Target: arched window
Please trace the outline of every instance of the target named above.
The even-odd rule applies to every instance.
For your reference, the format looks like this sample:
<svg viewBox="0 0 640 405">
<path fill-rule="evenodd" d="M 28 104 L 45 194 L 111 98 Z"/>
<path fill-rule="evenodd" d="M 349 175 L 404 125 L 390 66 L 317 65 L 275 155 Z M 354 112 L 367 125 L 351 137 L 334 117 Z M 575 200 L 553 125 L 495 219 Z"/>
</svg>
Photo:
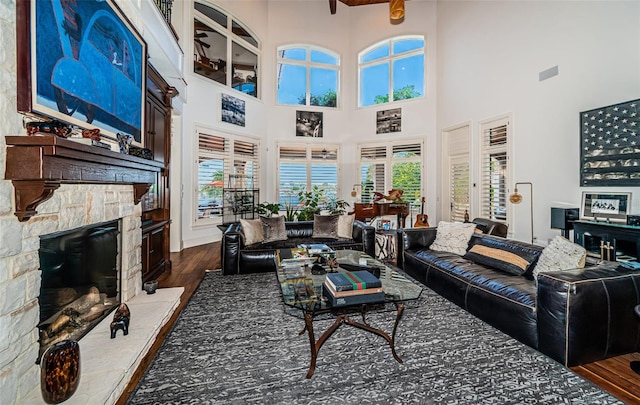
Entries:
<svg viewBox="0 0 640 405">
<path fill-rule="evenodd" d="M 260 50 L 260 44 L 247 28 L 232 17 L 221 11 L 197 1 L 194 4 L 194 72 L 209 79 L 228 86 L 251 96 L 258 97 L 258 81 Z"/>
<path fill-rule="evenodd" d="M 340 60 L 339 55 L 329 50 L 308 45 L 291 45 L 279 47 L 277 51 L 277 104 L 300 105 L 330 107 L 334 108 L 338 106 L 339 99 L 338 95 L 339 87 Z"/>
<path fill-rule="evenodd" d="M 359 106 L 363 107 L 373 105 L 420 97 L 424 97 L 424 36 L 404 36 L 385 40 L 366 49 L 359 54 Z"/>
</svg>

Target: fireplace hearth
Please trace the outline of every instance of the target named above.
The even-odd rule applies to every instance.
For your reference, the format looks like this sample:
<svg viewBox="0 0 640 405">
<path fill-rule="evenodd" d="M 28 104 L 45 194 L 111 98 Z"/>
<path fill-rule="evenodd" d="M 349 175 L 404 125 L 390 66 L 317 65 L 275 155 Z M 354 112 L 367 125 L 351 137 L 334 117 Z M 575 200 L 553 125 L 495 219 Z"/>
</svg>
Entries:
<svg viewBox="0 0 640 405">
<path fill-rule="evenodd" d="M 79 340 L 121 303 L 120 284 L 120 221 L 112 221 L 107 223 L 97 224 L 69 231 L 40 236 L 40 252 L 41 286 L 39 299 L 40 311 L 39 333 L 40 349 L 37 364 L 45 350 L 55 343 L 67 339 Z"/>
</svg>

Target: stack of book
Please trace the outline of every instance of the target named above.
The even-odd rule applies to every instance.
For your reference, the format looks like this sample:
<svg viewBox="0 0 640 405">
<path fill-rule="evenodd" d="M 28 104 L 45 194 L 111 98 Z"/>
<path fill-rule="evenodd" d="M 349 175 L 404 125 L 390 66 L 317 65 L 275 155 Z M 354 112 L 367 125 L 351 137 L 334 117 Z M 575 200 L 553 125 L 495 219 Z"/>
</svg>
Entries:
<svg viewBox="0 0 640 405">
<path fill-rule="evenodd" d="M 385 296 L 382 287 L 381 281 L 371 273 L 366 271 L 360 271 L 332 273 L 327 273 L 323 287 L 323 294 L 333 307 L 373 303 L 384 301 Z"/>
</svg>

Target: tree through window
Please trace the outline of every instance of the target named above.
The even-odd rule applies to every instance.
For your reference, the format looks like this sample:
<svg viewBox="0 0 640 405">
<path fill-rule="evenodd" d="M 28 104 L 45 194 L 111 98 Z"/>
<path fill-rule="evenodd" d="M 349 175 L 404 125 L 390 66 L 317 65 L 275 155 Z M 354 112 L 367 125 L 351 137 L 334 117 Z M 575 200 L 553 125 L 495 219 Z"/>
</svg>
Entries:
<svg viewBox="0 0 640 405">
<path fill-rule="evenodd" d="M 360 53 L 359 58 L 359 81 L 360 85 L 359 94 L 359 103 L 361 107 L 420 97 L 424 96 L 424 36 L 406 36 L 386 40 L 372 46 Z"/>
<path fill-rule="evenodd" d="M 340 60 L 337 54 L 328 50 L 307 45 L 292 45 L 279 47 L 277 53 L 278 60 L 277 71 L 277 102 L 281 104 L 329 107 L 335 108 L 338 104 L 338 91 Z"/>
</svg>

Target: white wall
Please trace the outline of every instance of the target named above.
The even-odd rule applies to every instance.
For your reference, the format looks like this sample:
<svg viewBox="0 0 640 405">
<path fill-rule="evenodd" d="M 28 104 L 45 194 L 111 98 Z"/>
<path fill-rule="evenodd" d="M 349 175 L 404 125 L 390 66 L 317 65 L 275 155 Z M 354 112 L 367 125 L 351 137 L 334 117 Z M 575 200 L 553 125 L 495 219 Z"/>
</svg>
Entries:
<svg viewBox="0 0 640 405">
<path fill-rule="evenodd" d="M 262 152 L 261 201 L 276 200 L 276 147 L 278 143 L 304 141 L 342 145 L 339 197 L 350 201 L 351 184 L 358 182 L 356 153 L 358 142 L 418 138 L 425 139 L 425 179 L 426 211 L 434 225 L 438 222 L 441 169 L 440 138 L 442 129 L 466 122 L 471 122 L 474 152 L 477 156 L 479 122 L 506 113 L 513 113 L 514 181 L 534 182 L 535 235 L 542 244 L 560 232 L 549 228 L 550 207 L 563 202 L 579 206 L 582 189 L 579 185 L 578 112 L 637 98 L 640 88 L 640 3 L 617 1 L 442 1 L 412 0 L 406 2 L 406 15 L 403 24 L 392 25 L 388 18 L 388 4 L 348 7 L 338 1 L 336 14 L 331 16 L 327 0 L 226 0 L 214 2 L 252 29 L 262 43 L 261 100 L 247 97 L 192 74 L 191 59 L 186 57 L 189 99 L 183 113 L 182 180 L 185 191 L 182 206 L 184 248 L 219 239 L 220 233 L 215 226 L 197 228 L 193 226 L 194 171 L 195 163 L 193 136 L 195 124 L 261 138 Z M 426 38 L 426 98 L 402 102 L 402 133 L 375 135 L 375 112 L 389 107 L 357 108 L 357 53 L 378 41 L 402 34 L 424 34 Z M 338 52 L 342 58 L 341 104 L 339 109 L 276 106 L 276 47 L 294 43 L 315 44 Z M 219 122 L 219 98 L 222 91 L 245 99 L 247 126 L 243 128 Z M 295 138 L 295 113 L 298 109 L 324 112 L 324 139 Z M 510 206 L 514 217 L 510 230 L 517 239 L 528 240 L 530 236 L 528 205 Z M 190 2 L 175 2 L 182 5 L 185 23 L 179 37 L 190 38 L 193 18 Z M 557 65 L 559 76 L 538 82 L 538 72 Z M 186 56 L 193 53 L 191 41 L 180 40 Z M 633 212 L 640 213 L 640 195 L 634 199 Z M 475 179 L 477 183 L 477 160 L 474 156 Z"/>
<path fill-rule="evenodd" d="M 467 121 L 473 122 L 474 151 L 478 151 L 478 122 L 505 113 L 513 113 L 513 130 L 514 160 L 513 181 L 529 181 L 534 183 L 534 234 L 541 244 L 560 232 L 550 229 L 550 207 L 566 202 L 579 207 L 582 191 L 599 189 L 579 187 L 579 112 L 639 98 L 640 92 L 640 3 L 625 1 L 503 1 L 481 2 L 446 1 L 438 3 L 437 21 L 438 25 L 438 104 L 437 125 L 440 130 Z M 521 205 L 511 207 L 514 218 L 510 228 L 515 238 L 527 241 L 530 237 L 529 208 L 525 200 Z M 600 188 L 600 191 L 634 191 L 633 211 L 640 214 L 640 189 Z M 538 73 L 557 64 L 560 75 L 542 82 L 538 81 Z M 528 195 L 525 187 L 521 192 L 527 200 Z M 478 182 L 477 170 L 473 181 Z"/>
<path fill-rule="evenodd" d="M 356 144 L 363 141 L 423 137 L 428 137 L 427 154 L 435 155 L 435 92 L 435 24 L 436 8 L 434 2 L 414 0 L 406 3 L 406 16 L 403 24 L 391 25 L 388 15 L 388 4 L 348 7 L 338 1 L 336 15 L 330 15 L 328 0 L 228 1 L 212 2 L 233 15 L 253 31 L 262 43 L 261 99 L 257 100 L 220 86 L 192 73 L 191 59 L 187 57 L 188 102 L 183 113 L 182 180 L 185 191 L 182 202 L 184 248 L 220 239 L 220 232 L 215 226 L 193 227 L 194 205 L 195 158 L 194 125 L 204 125 L 214 129 L 260 137 L 262 145 L 262 171 L 260 193 L 260 201 L 276 201 L 277 162 L 276 155 L 278 143 L 313 142 L 320 144 L 341 144 L 340 173 L 340 197 L 349 201 L 352 184 L 359 183 Z M 406 101 L 401 104 L 403 112 L 402 132 L 391 135 L 375 135 L 376 112 L 389 106 L 357 109 L 357 53 L 378 41 L 404 34 L 424 34 L 427 38 L 426 79 L 427 95 L 424 99 Z M 338 109 L 314 107 L 276 105 L 276 50 L 278 46 L 297 43 L 318 45 L 336 52 L 341 56 L 342 74 L 340 82 L 342 98 Z M 219 94 L 221 90 L 246 100 L 246 128 L 220 123 L 219 112 Z M 296 110 L 324 112 L 323 139 L 295 138 L 295 120 Z M 190 3 L 181 5 L 186 22 L 180 37 L 190 38 L 193 16 Z M 427 167 L 428 176 L 424 183 L 435 193 L 436 171 Z M 192 55 L 191 43 L 182 43 L 186 55 Z"/>
<path fill-rule="evenodd" d="M 197 215 L 195 205 L 197 177 L 196 162 L 196 143 L 195 132 L 197 127 L 209 128 L 219 133 L 236 134 L 260 139 L 265 157 L 266 117 L 265 102 L 209 80 L 193 73 L 193 34 L 193 2 L 174 2 L 177 7 L 183 7 L 180 11 L 184 18 L 184 24 L 181 28 L 179 36 L 186 39 L 181 41 L 185 54 L 185 77 L 188 87 L 188 99 L 181 118 L 182 131 L 180 168 L 182 173 L 181 179 L 183 189 L 182 200 L 175 200 L 180 197 L 172 192 L 172 206 L 177 204 L 181 206 L 182 215 L 181 219 L 182 247 L 186 248 L 219 240 L 221 233 L 215 225 L 203 226 L 194 226 L 194 219 Z M 248 28 L 263 45 L 263 55 L 267 36 L 268 1 L 252 0 L 234 1 L 216 1 L 212 4 L 236 18 Z M 222 122 L 220 114 L 220 105 L 221 93 L 229 94 L 246 101 L 246 119 L 245 128 Z M 264 69 L 258 75 L 259 80 L 270 81 Z M 266 87 L 263 83 L 261 90 L 267 92 Z M 172 249 L 179 245 L 175 240 Z M 263 176 L 267 175 L 265 170 Z"/>
</svg>

